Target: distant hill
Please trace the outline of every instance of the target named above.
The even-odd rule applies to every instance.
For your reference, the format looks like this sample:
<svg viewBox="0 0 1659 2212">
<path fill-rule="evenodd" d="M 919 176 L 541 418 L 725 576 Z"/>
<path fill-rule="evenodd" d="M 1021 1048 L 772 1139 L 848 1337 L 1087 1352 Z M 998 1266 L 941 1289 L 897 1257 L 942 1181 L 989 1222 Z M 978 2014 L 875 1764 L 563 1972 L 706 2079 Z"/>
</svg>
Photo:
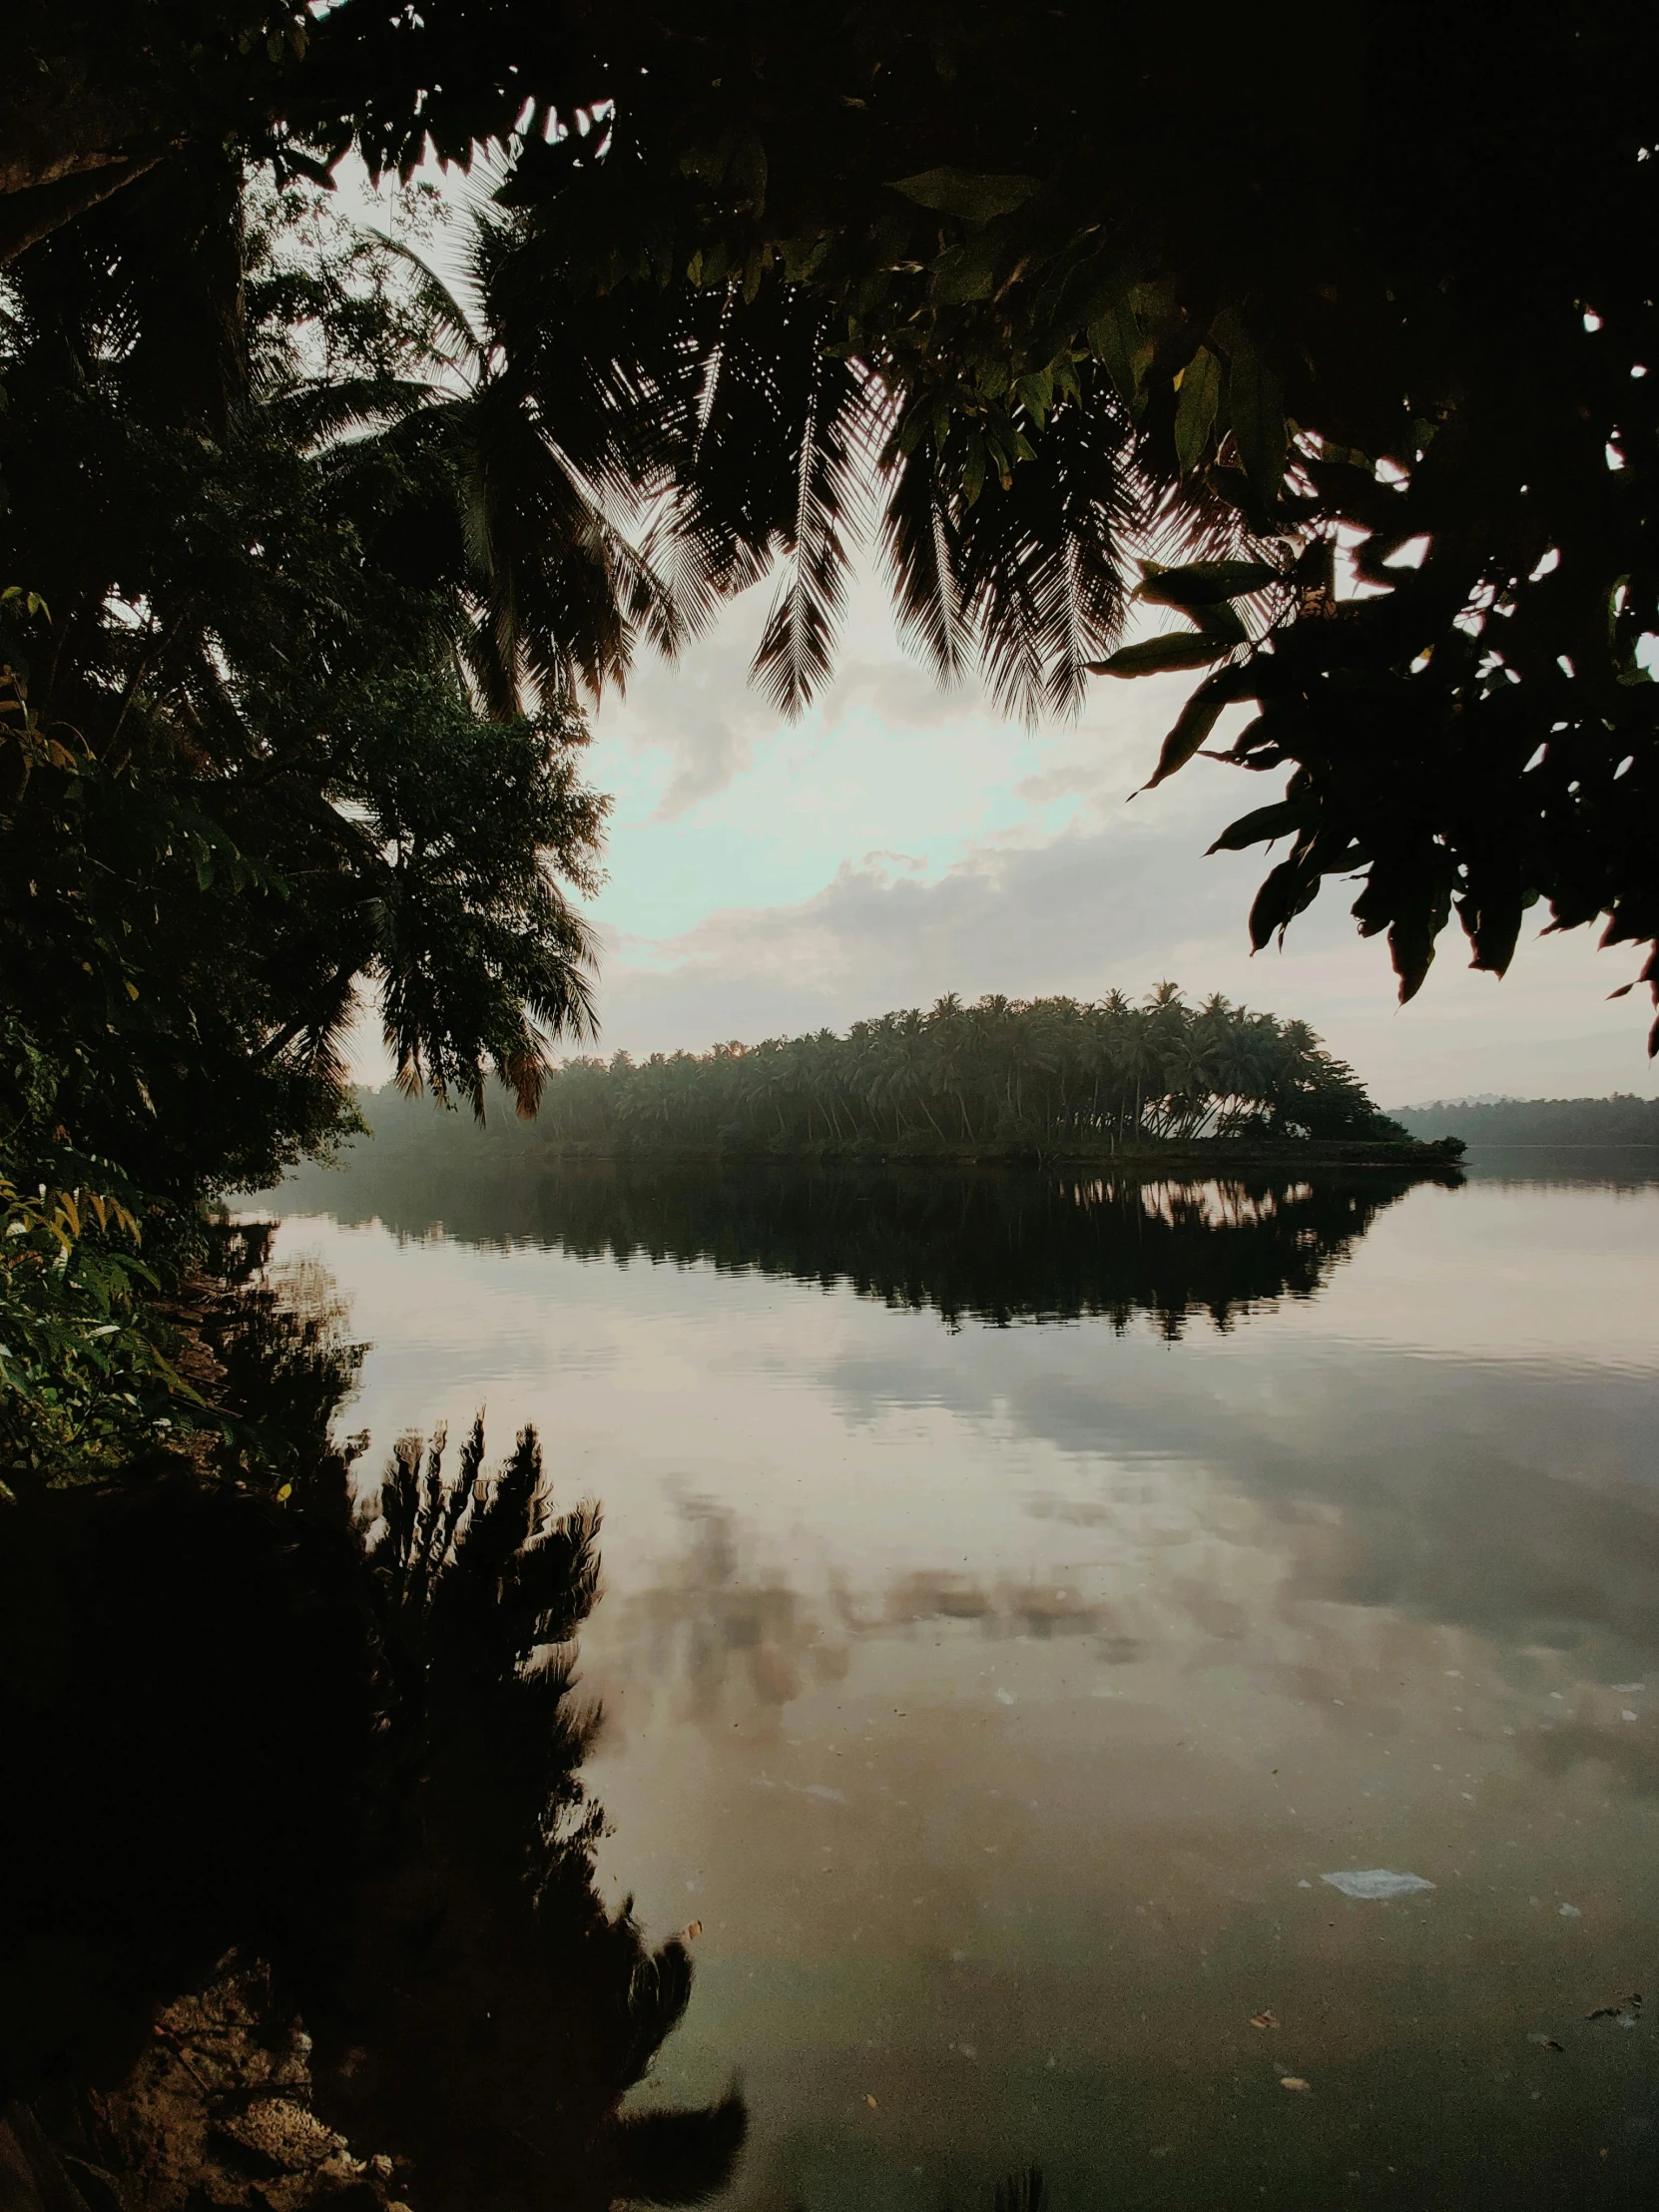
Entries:
<svg viewBox="0 0 1659 2212">
<path fill-rule="evenodd" d="M 1568 1147 L 1646 1145 L 1659 1146 L 1659 1100 L 1617 1093 L 1607 1097 L 1533 1100 L 1508 1099 L 1438 1102 L 1393 1110 L 1391 1117 L 1415 1138 L 1429 1141 L 1455 1135 L 1471 1147 L 1497 1145 Z"/>
</svg>

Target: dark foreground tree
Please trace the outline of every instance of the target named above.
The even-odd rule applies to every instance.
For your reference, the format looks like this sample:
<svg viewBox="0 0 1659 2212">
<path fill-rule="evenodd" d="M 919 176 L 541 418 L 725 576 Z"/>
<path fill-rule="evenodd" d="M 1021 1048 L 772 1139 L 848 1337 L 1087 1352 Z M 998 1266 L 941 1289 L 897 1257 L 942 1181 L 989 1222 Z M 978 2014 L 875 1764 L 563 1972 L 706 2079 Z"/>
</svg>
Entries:
<svg viewBox="0 0 1659 2212">
<path fill-rule="evenodd" d="M 831 665 L 846 557 L 874 498 L 899 613 L 943 674 L 979 660 L 1009 706 L 1075 705 L 1088 675 L 1210 669 L 1166 742 L 1153 783 L 1208 749 L 1284 784 L 1222 834 L 1222 846 L 1288 840 L 1250 915 L 1258 945 L 1307 907 L 1327 876 L 1358 878 L 1361 930 L 1386 932 L 1402 995 L 1413 994 L 1454 911 L 1478 966 L 1503 972 L 1529 909 L 1637 946 L 1659 938 L 1659 770 L 1651 660 L 1659 644 L 1659 422 L 1649 242 L 1659 210 L 1659 27 L 1636 6 L 1551 10 L 1493 32 L 1486 12 L 1421 6 L 1189 11 L 1179 37 L 1144 9 L 1061 7 L 898 6 L 785 13 L 691 5 L 612 25 L 614 119 L 601 160 L 581 136 L 525 145 L 501 198 L 519 212 L 497 290 L 503 341 L 528 354 L 580 297 L 658 292 L 686 332 L 686 490 L 711 528 L 788 563 L 759 671 L 781 705 L 799 706 Z M 1130 599 L 1167 609 L 1174 630 L 1114 652 Z M 1217 737 L 1226 708 L 1251 717 Z"/>
<path fill-rule="evenodd" d="M 0 1847 L 6 1896 L 30 1901 L 0 1931 L 0 2103 L 16 2129 L 20 2098 L 33 2102 L 91 2203 L 183 2212 L 223 2161 L 235 2205 L 312 2203 L 276 2157 L 320 2137 L 311 2165 L 341 2148 L 323 2120 L 414 2163 L 414 2200 L 432 2206 L 699 2202 L 730 2179 L 746 2130 L 743 2101 L 626 2115 L 618 2109 L 686 2010 L 693 1970 L 683 1941 L 648 1948 L 628 1908 L 611 1915 L 596 1893 L 592 1852 L 602 1823 L 578 1776 L 598 1716 L 572 1697 L 575 1638 L 597 1595 L 596 1512 L 552 1513 L 533 1430 L 492 1477 L 476 1425 L 448 1477 L 441 1438 L 398 1446 L 366 1542 L 351 1530 L 338 1458 L 307 1469 L 287 1507 L 157 1462 L 106 1488 L 31 1489 L 0 1502 L 0 1707 L 17 1800 Z M 314 2200 L 383 2205 L 394 2193 L 319 2173 Z"/>
<path fill-rule="evenodd" d="M 130 56 L 99 2 L 24 13 L 11 85 L 19 281 L 36 288 L 83 235 L 91 268 L 122 272 L 122 354 L 200 425 L 238 385 L 237 149 L 320 174 L 353 144 L 374 170 L 493 145 L 507 170 L 486 248 L 478 355 L 491 386 L 470 556 L 482 637 L 510 660 L 540 626 L 528 668 L 617 673 L 627 660 L 619 607 L 664 607 L 642 540 L 594 598 L 533 589 L 534 549 L 595 545 L 602 490 L 667 499 L 665 631 L 781 560 L 759 673 L 782 707 L 799 707 L 831 667 L 849 554 L 875 528 L 903 622 L 943 674 L 980 664 L 1010 707 L 1074 707 L 1093 672 L 1207 671 L 1154 768 L 1155 783 L 1204 750 L 1275 780 L 1220 843 L 1288 842 L 1251 911 L 1256 943 L 1288 925 L 1331 875 L 1358 879 L 1361 929 L 1386 933 L 1403 994 L 1414 992 L 1454 911 L 1479 965 L 1502 972 L 1530 909 L 1638 946 L 1659 941 L 1655 725 L 1655 309 L 1646 265 L 1657 206 L 1659 25 L 1633 2 L 1553 10 L 1492 31 L 1485 11 L 1408 4 L 1188 10 L 1178 38 L 1144 9 L 915 0 L 780 12 L 738 0 L 488 7 L 448 0 L 389 18 L 354 0 L 322 12 L 224 0 L 129 12 Z M 629 433 L 563 447 L 565 414 L 589 396 L 630 419 Z M 244 509 L 226 576 L 267 569 L 273 548 Z M 1137 598 L 1176 627 L 1124 649 L 1120 632 Z M 16 582 L 43 587 L 27 516 L 10 555 Z M 48 436 L 75 459 L 79 422 Z"/>
<path fill-rule="evenodd" d="M 502 660 L 472 614 L 466 529 L 471 392 L 435 389 L 445 359 L 429 308 L 384 282 L 384 261 L 327 232 L 295 244 L 281 202 L 261 203 L 240 252 L 243 307 L 230 386 L 212 406 L 178 387 L 174 355 L 142 311 L 155 301 L 151 217 L 136 187 L 114 217 L 41 247 L 19 265 L 0 334 L 8 403 L 0 445 L 10 503 L 0 524 L 0 571 L 31 579 L 4 604 L 9 712 L 0 739 L 0 987 L 12 1042 L 6 1138 L 19 1151 L 56 1142 L 115 1159 L 141 1188 L 182 1197 L 258 1176 L 350 1121 L 337 1044 L 363 981 L 376 985 L 400 1079 L 479 1102 L 487 1068 L 533 1109 L 551 1038 L 584 1034 L 590 1015 L 588 934 L 564 887 L 591 889 L 605 805 L 579 782 L 584 729 L 561 683 L 524 698 L 511 663 L 489 710 L 480 683 Z M 593 634 L 572 618 L 560 641 L 578 659 Z M 617 597 L 603 582 L 601 624 Z"/>
</svg>

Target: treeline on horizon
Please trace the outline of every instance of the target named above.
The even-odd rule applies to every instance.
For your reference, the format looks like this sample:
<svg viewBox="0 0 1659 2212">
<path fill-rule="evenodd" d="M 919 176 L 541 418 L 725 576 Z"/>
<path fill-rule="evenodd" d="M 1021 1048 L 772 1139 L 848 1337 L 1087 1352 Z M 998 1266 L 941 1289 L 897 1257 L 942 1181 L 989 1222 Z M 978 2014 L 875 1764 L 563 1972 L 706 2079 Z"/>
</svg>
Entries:
<svg viewBox="0 0 1659 2212">
<path fill-rule="evenodd" d="M 1235 1005 L 1218 994 L 1195 1006 L 1166 981 L 1137 1004 L 1116 989 L 1092 1004 L 1061 995 L 1024 1001 L 990 994 L 969 1005 L 949 993 L 928 1009 L 896 1010 L 856 1022 L 846 1031 L 718 1044 L 706 1052 L 571 1058 L 548 1077 L 534 1123 L 520 1135 L 495 1127 L 491 1149 L 605 1153 L 930 1154 L 990 1151 L 1119 1153 L 1231 1138 L 1401 1141 L 1405 1132 L 1381 1113 L 1350 1066 L 1334 1057 L 1308 1024 Z M 396 1117 L 395 1092 L 364 1102 L 371 1127 L 381 1130 Z"/>
<path fill-rule="evenodd" d="M 1659 1145 L 1659 1099 L 1645 1099 L 1635 1094 L 1615 1093 L 1605 1097 L 1524 1100 L 1511 1098 L 1480 1102 L 1438 1102 L 1395 1110 L 1394 1119 L 1416 1139 L 1432 1142 L 1452 1135 L 1471 1145 L 1600 1146 Z"/>
</svg>

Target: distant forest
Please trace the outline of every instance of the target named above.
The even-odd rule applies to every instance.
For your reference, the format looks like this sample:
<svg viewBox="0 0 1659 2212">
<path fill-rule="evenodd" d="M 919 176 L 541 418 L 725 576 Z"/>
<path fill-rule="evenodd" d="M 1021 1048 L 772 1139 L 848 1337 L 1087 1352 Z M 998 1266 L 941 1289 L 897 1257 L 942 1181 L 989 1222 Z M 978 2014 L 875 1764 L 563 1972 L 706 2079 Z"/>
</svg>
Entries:
<svg viewBox="0 0 1659 2212">
<path fill-rule="evenodd" d="M 1438 1102 L 1396 1111 L 1393 1118 L 1415 1138 L 1431 1142 L 1453 1135 L 1469 1145 L 1604 1146 L 1659 1145 L 1659 1099 L 1645 1099 L 1633 1094 L 1614 1094 L 1608 1097 L 1534 1100 L 1506 1099 L 1481 1103 Z"/>
<path fill-rule="evenodd" d="M 493 1145 L 516 1151 L 614 1154 L 747 1153 L 794 1155 L 1073 1152 L 1090 1155 L 1157 1150 L 1212 1139 L 1403 1141 L 1404 1132 L 1381 1114 L 1348 1064 L 1334 1058 L 1307 1023 L 1255 1012 L 1216 996 L 1195 1007 L 1167 982 L 1137 1005 L 1116 990 L 1094 1004 L 1059 996 L 1022 1002 L 989 995 L 970 1005 L 945 995 L 930 1010 L 908 1009 L 857 1022 L 846 1032 L 718 1044 L 707 1052 L 569 1059 L 549 1077 L 533 1124 L 522 1133 L 493 1129 Z M 399 1116 L 394 1095 L 366 1101 L 367 1119 L 378 1132 Z"/>
</svg>

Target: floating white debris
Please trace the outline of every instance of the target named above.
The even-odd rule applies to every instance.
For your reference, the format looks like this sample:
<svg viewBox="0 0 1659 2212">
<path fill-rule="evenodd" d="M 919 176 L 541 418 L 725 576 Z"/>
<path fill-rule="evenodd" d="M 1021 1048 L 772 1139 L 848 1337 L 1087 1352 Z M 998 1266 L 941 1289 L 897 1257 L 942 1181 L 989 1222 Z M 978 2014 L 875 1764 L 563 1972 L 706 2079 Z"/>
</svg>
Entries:
<svg viewBox="0 0 1659 2212">
<path fill-rule="evenodd" d="M 1564 1918 L 1577 1919 L 1582 1917 L 1581 1910 L 1570 1903 L 1562 1903 L 1558 1909 L 1559 1916 Z"/>
<path fill-rule="evenodd" d="M 789 1793 L 842 1805 L 849 1803 L 846 1794 L 838 1789 L 819 1783 L 801 1784 L 786 1782 L 781 1784 L 764 1775 L 753 1778 L 751 1786 L 759 1789 L 772 1790 L 782 1789 Z"/>
<path fill-rule="evenodd" d="M 1016 1700 L 1015 1694 L 1004 1688 L 998 1688 L 994 1693 L 996 1701 L 1006 1706 L 1014 1704 Z"/>
<path fill-rule="evenodd" d="M 1383 1901 L 1433 1890 L 1436 1886 L 1430 1881 L 1410 1873 L 1399 1873 L 1384 1869 L 1370 1869 L 1323 1874 L 1320 1880 L 1352 1899 L 1362 1901 Z"/>
</svg>

